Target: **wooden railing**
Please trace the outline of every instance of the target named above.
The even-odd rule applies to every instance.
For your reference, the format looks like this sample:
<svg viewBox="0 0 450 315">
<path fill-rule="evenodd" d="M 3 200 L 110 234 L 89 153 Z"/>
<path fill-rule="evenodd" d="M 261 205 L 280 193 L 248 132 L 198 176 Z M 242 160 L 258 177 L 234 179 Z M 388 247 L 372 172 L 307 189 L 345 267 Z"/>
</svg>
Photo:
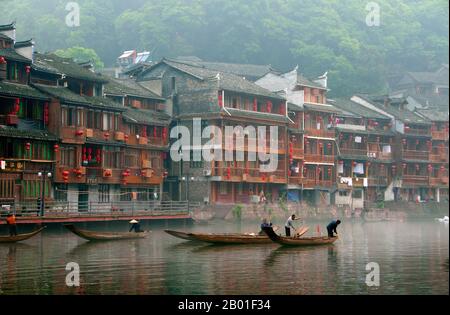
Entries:
<svg viewBox="0 0 450 315">
<path fill-rule="evenodd" d="M 403 159 L 418 160 L 425 160 L 425 161 L 429 159 L 429 152 L 427 151 L 418 151 L 408 150 L 404 150 L 402 151 Z"/>
<path fill-rule="evenodd" d="M 313 154 L 305 153 L 304 156 L 305 161 L 312 162 L 332 163 L 334 163 L 335 157 L 334 155 L 327 155 Z"/>
<path fill-rule="evenodd" d="M 344 148 L 340 148 L 339 151 L 341 155 L 358 156 L 362 157 L 366 157 L 368 156 L 368 152 L 366 149 L 362 149 Z"/>
<path fill-rule="evenodd" d="M 304 149 L 300 148 L 295 148 L 294 146 L 293 153 L 293 158 L 298 159 L 303 159 L 304 157 Z"/>
<path fill-rule="evenodd" d="M 323 180 L 306 178 L 304 179 L 303 180 L 303 184 L 304 188 L 324 187 L 332 187 L 333 185 L 333 180 L 329 179 L 330 180 Z"/>
<path fill-rule="evenodd" d="M 286 175 L 284 170 L 278 170 L 274 172 L 263 172 L 258 168 L 230 167 L 217 167 L 213 169 L 212 176 L 220 176 L 222 181 L 227 181 L 242 182 L 240 181 L 263 183 L 267 182 L 280 183 L 287 183 Z"/>
<path fill-rule="evenodd" d="M 449 135 L 448 132 L 444 131 L 431 131 L 431 135 L 433 140 L 443 140 L 445 141 L 449 139 Z"/>
<path fill-rule="evenodd" d="M 368 180 L 368 186 L 387 186 L 388 184 L 388 179 L 387 177 L 383 177 L 379 176 L 381 177 L 369 177 Z"/>
<path fill-rule="evenodd" d="M 425 129 L 409 128 L 404 128 L 404 133 L 406 134 L 413 135 L 430 136 L 431 136 L 431 131 L 429 129 Z"/>
<path fill-rule="evenodd" d="M 428 176 L 412 175 L 403 175 L 402 177 L 402 181 L 404 185 L 419 186 L 427 186 L 429 183 L 429 178 Z"/>
<path fill-rule="evenodd" d="M 435 187 L 439 186 L 448 185 L 449 183 L 449 177 L 447 176 L 441 176 L 443 177 L 434 178 L 436 177 L 431 177 L 429 178 L 429 182 L 430 186 Z"/>
<path fill-rule="evenodd" d="M 259 144 L 258 139 L 253 138 L 251 139 L 246 138 L 248 137 L 244 137 L 244 141 L 243 146 L 239 141 L 235 141 L 231 138 L 224 137 L 224 139 L 222 145 L 223 149 L 227 148 L 227 144 L 233 144 L 234 148 L 234 151 L 257 152 L 258 152 L 259 148 Z M 278 141 L 276 153 L 282 154 L 285 153 L 286 149 L 285 147 L 285 143 L 283 139 L 279 139 Z M 271 139 L 267 138 L 265 147 L 266 153 L 270 153 L 271 145 L 270 140 Z M 254 145 L 249 146 L 249 143 L 254 143 Z"/>
<path fill-rule="evenodd" d="M 438 163 L 447 163 L 449 162 L 448 153 L 430 153 L 429 158 L 431 162 Z"/>
<path fill-rule="evenodd" d="M 334 130 L 322 129 L 317 129 L 309 127 L 305 127 L 305 132 L 306 132 L 308 136 L 330 138 L 335 138 L 335 132 Z"/>
</svg>

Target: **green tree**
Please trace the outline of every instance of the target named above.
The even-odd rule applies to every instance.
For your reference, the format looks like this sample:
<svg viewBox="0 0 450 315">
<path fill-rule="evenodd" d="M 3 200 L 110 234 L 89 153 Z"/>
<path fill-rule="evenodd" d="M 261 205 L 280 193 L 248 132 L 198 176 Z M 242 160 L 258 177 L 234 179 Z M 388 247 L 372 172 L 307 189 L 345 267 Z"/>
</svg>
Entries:
<svg viewBox="0 0 450 315">
<path fill-rule="evenodd" d="M 105 65 L 97 54 L 93 49 L 76 46 L 67 49 L 55 51 L 55 54 L 61 57 L 68 58 L 72 58 L 76 62 L 85 62 L 90 61 L 93 63 L 96 70 L 102 69 Z"/>
</svg>

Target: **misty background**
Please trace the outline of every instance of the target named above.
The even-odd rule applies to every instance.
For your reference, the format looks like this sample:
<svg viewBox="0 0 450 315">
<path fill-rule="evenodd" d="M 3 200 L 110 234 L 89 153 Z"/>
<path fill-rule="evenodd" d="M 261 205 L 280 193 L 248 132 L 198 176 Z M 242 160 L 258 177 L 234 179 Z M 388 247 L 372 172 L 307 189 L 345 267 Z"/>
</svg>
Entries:
<svg viewBox="0 0 450 315">
<path fill-rule="evenodd" d="M 382 93 L 387 91 L 387 83 L 391 77 L 409 71 L 432 71 L 449 60 L 449 2 L 445 0 L 375 0 L 380 7 L 381 25 L 370 27 L 366 25 L 366 6 L 369 1 L 357 0 L 129 0 L 77 0 L 81 10 L 79 27 L 71 28 L 66 25 L 66 4 L 71 1 L 58 0 L 0 0 L 0 25 L 16 21 L 17 29 L 17 40 L 35 39 L 37 51 L 48 52 L 77 47 L 76 50 L 89 49 L 87 54 L 97 61 L 97 66 L 113 66 L 118 56 L 125 50 L 153 51 L 153 62 L 163 57 L 196 56 L 204 60 L 239 63 L 268 64 L 279 70 L 288 71 L 297 65 L 305 76 L 316 77 L 328 70 L 330 96 L 347 96 L 357 93 Z"/>
</svg>

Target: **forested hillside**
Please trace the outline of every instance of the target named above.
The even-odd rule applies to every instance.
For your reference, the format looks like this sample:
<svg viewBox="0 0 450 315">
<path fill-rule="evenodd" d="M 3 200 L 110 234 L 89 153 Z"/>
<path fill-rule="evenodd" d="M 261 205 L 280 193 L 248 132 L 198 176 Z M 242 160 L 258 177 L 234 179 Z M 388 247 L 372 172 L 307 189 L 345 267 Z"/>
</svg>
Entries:
<svg viewBox="0 0 450 315">
<path fill-rule="evenodd" d="M 330 96 L 341 96 L 359 92 L 384 92 L 389 74 L 405 71 L 423 71 L 432 69 L 443 63 L 448 63 L 448 0 L 375 0 L 380 8 L 380 26 L 366 26 L 367 1 L 355 0 L 130 0 L 78 0 L 81 9 L 80 26 L 72 28 L 66 25 L 66 6 L 69 1 L 57 0 L 1 0 L 0 23 L 4 24 L 17 20 L 17 39 L 35 38 L 38 51 L 50 51 L 78 46 L 94 49 L 106 66 L 112 65 L 120 52 L 127 49 L 154 50 L 156 59 L 165 56 L 197 56 L 205 60 L 247 63 L 269 64 L 282 70 L 287 70 L 299 64 L 301 72 L 308 76 L 322 75 L 327 70 L 329 74 Z"/>
</svg>

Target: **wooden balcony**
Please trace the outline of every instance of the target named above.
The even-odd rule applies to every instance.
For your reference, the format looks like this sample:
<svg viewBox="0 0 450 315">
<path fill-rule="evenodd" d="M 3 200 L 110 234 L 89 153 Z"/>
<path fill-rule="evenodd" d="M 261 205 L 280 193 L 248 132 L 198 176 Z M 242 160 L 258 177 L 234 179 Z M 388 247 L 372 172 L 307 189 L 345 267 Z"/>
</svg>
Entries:
<svg viewBox="0 0 450 315">
<path fill-rule="evenodd" d="M 424 161 L 428 161 L 429 159 L 429 152 L 427 151 L 420 151 L 408 150 L 404 150 L 403 149 L 402 154 L 403 159 L 412 160 Z"/>
<path fill-rule="evenodd" d="M 280 183 L 284 184 L 287 183 L 286 177 L 283 170 L 279 170 L 270 173 L 262 172 L 258 169 L 251 169 L 231 167 L 230 166 L 228 174 L 228 168 L 213 168 L 212 176 L 219 176 L 221 181 L 236 182 L 264 183 Z"/>
<path fill-rule="evenodd" d="M 402 178 L 402 186 L 422 187 L 427 187 L 429 184 L 429 178 L 428 176 L 414 175 L 403 175 Z"/>
<path fill-rule="evenodd" d="M 388 178 L 385 176 L 380 176 L 378 177 L 369 177 L 368 180 L 368 186 L 371 187 L 384 186 L 388 186 Z"/>
<path fill-rule="evenodd" d="M 250 139 L 244 138 L 244 142 L 243 146 L 242 144 L 238 142 L 233 142 L 232 138 L 224 138 L 224 140 L 222 146 L 223 148 L 227 148 L 227 147 L 229 143 L 233 144 L 234 148 L 234 151 L 254 152 L 258 152 L 258 148 L 259 144 L 257 139 Z M 279 154 L 285 154 L 286 152 L 285 144 L 284 140 L 278 140 L 278 143 L 277 150 L 272 153 Z M 267 153 L 271 152 L 270 151 L 270 139 L 266 139 L 267 141 L 265 148 Z M 250 142 L 250 144 L 254 143 L 254 145 L 249 145 Z"/>
<path fill-rule="evenodd" d="M 367 158 L 368 156 L 368 151 L 366 150 L 361 149 L 345 148 L 341 148 L 339 149 L 340 155 L 350 156 L 354 156 L 363 158 Z"/>
<path fill-rule="evenodd" d="M 333 180 L 322 180 L 306 178 L 304 179 L 303 180 L 303 187 L 306 188 L 324 187 L 329 188 L 333 186 Z"/>
<path fill-rule="evenodd" d="M 304 178 L 299 176 L 292 176 L 288 178 L 288 183 L 292 185 L 299 185 L 301 186 L 303 184 Z"/>
<path fill-rule="evenodd" d="M 296 159 L 303 159 L 304 157 L 304 150 L 300 148 L 294 148 L 293 151 L 293 158 Z"/>
<path fill-rule="evenodd" d="M 408 135 L 423 136 L 431 136 L 431 131 L 428 129 L 422 129 L 414 128 L 408 127 L 410 128 L 405 127 L 404 129 L 404 133 Z"/>
<path fill-rule="evenodd" d="M 448 155 L 447 153 L 439 153 L 441 154 L 430 153 L 429 158 L 431 162 L 436 163 L 447 163 L 449 162 Z"/>
<path fill-rule="evenodd" d="M 438 140 L 447 141 L 449 140 L 449 136 L 448 132 L 444 131 L 431 131 L 431 135 L 433 140 Z"/>
<path fill-rule="evenodd" d="M 62 140 L 63 143 L 76 144 L 84 144 L 86 141 L 86 129 L 82 127 L 61 127 L 60 132 L 60 136 Z"/>
<path fill-rule="evenodd" d="M 335 157 L 334 155 L 327 155 L 313 154 L 305 153 L 304 155 L 304 159 L 306 162 L 329 163 L 333 163 L 334 165 Z"/>
<path fill-rule="evenodd" d="M 125 134 L 123 132 L 117 131 L 115 132 L 114 133 L 114 140 L 117 141 L 124 141 L 125 139 Z"/>
<path fill-rule="evenodd" d="M 334 139 L 335 137 L 335 131 L 333 130 L 324 129 L 306 128 L 305 131 L 307 135 L 313 137 L 330 138 Z"/>
<path fill-rule="evenodd" d="M 449 182 L 449 177 L 447 176 L 437 177 L 439 178 L 430 177 L 429 180 L 429 185 L 432 187 L 437 187 L 448 186 Z"/>
<path fill-rule="evenodd" d="M 86 183 L 86 168 L 84 167 L 75 167 L 59 166 L 61 167 L 57 167 L 54 176 L 54 181 L 58 183 L 64 183 L 63 172 L 68 172 L 68 179 L 67 183 L 72 184 L 77 184 Z"/>
<path fill-rule="evenodd" d="M 160 137 L 148 137 L 148 144 L 151 145 L 160 146 L 164 146 L 168 145 L 167 141 L 164 141 L 164 139 Z"/>
</svg>

